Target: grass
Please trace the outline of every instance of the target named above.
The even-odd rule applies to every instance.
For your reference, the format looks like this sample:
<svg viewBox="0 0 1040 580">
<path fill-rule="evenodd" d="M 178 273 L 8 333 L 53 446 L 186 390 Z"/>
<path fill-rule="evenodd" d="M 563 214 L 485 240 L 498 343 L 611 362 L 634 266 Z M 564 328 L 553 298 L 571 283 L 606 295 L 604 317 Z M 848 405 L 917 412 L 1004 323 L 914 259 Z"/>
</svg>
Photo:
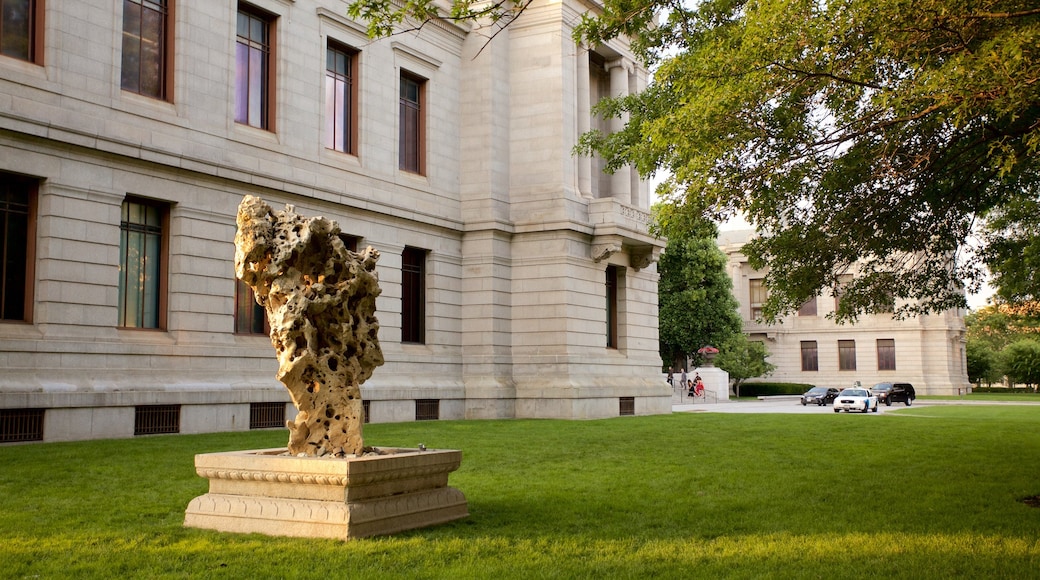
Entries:
<svg viewBox="0 0 1040 580">
<path fill-rule="evenodd" d="M 1025 403 L 1040 403 L 1040 394 L 1015 392 L 1013 393 L 993 393 L 974 392 L 961 396 L 955 395 L 932 395 L 919 397 L 924 401 L 931 400 L 956 400 L 979 401 L 995 401 Z"/>
<path fill-rule="evenodd" d="M 941 407 L 912 407 L 880 415 L 756 415 L 698 413 L 588 421 L 539 420 L 428 422 L 366 426 L 366 444 L 463 449 L 463 465 L 450 482 L 467 495 L 471 516 L 463 521 L 388 537 L 345 542 L 228 534 L 182 527 L 187 502 L 206 491 L 207 482 L 193 474 L 194 453 L 283 446 L 286 433 L 271 431 L 0 447 L 0 576 L 7 578 L 391 578 L 858 578 L 1037 577 L 1040 566 L 1040 511 L 1020 501 L 1040 493 L 1040 407 Z"/>
</svg>

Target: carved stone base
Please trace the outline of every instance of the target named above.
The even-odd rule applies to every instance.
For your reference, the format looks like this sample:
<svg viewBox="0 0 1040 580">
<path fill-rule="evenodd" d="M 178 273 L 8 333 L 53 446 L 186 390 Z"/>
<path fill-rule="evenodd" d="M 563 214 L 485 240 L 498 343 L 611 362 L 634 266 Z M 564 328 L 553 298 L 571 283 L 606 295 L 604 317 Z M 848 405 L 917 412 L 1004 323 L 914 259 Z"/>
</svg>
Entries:
<svg viewBox="0 0 1040 580">
<path fill-rule="evenodd" d="M 458 468 L 461 462 L 461 452 L 457 450 L 424 450 L 393 448 L 379 448 L 380 455 L 371 454 L 360 457 L 334 458 L 297 457 L 286 455 L 286 449 L 243 451 L 196 455 L 196 472 L 210 481 L 209 493 L 192 499 L 186 510 L 184 526 L 229 532 L 256 533 L 278 536 L 311 537 L 346 539 L 387 534 L 444 523 L 469 516 L 466 500 L 461 491 L 447 486 L 448 474 Z"/>
</svg>

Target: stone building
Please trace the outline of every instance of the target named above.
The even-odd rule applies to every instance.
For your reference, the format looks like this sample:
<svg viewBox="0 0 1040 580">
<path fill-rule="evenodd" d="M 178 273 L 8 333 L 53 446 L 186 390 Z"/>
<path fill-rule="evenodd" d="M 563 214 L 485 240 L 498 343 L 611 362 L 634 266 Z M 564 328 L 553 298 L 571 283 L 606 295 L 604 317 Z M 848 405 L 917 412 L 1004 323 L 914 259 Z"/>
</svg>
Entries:
<svg viewBox="0 0 1040 580">
<path fill-rule="evenodd" d="M 257 0 L 234 2 L 179 2 L 175 0 L 7 0 L 0 40 L 0 225 L 3 265 L 0 323 L 0 441 L 84 439 L 164 432 L 196 432 L 282 425 L 293 411 L 284 388 L 274 379 L 276 364 L 261 311 L 233 276 L 235 212 L 244 194 L 338 221 L 350 243 L 379 249 L 382 293 L 377 302 L 385 364 L 363 388 L 368 419 L 377 422 L 429 419 L 536 417 L 584 418 L 668 412 L 671 400 L 659 374 L 656 259 L 662 243 L 648 234 L 647 184 L 627 168 L 608 176 L 599 161 L 571 154 L 580 133 L 617 127 L 589 113 L 597 98 L 642 89 L 648 78 L 622 41 L 587 49 L 572 41 L 571 29 L 596 2 L 535 0 L 523 16 L 489 41 L 488 29 L 433 22 L 414 32 L 374 41 L 346 15 L 348 3 L 334 0 Z"/>
<path fill-rule="evenodd" d="M 735 296 L 739 303 L 745 331 L 754 340 L 762 341 L 770 353 L 769 361 L 777 367 L 767 380 L 807 383 L 822 386 L 847 387 L 858 381 L 867 388 L 878 382 L 911 382 L 919 394 L 942 395 L 966 393 L 969 386 L 966 365 L 964 311 L 956 310 L 898 320 L 887 314 L 862 315 L 855 323 L 838 324 L 826 316 L 835 310 L 836 300 L 834 294 L 824 294 L 808 302 L 798 311 L 771 325 L 759 321 L 762 306 L 769 294 L 764 282 L 765 273 L 751 268 L 740 249 L 754 232 L 748 231 L 722 232 L 719 239 L 720 247 L 728 257 L 727 270 L 733 281 Z"/>
</svg>

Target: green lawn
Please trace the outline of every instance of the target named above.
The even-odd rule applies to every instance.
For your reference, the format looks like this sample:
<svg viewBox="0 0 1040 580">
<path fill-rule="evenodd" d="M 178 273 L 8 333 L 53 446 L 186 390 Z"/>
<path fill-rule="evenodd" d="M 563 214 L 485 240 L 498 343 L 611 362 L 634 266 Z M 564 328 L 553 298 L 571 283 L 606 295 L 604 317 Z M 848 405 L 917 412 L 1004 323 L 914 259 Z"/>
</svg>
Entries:
<svg viewBox="0 0 1040 580">
<path fill-rule="evenodd" d="M 141 438 L 128 440 L 0 447 L 0 577 L 11 578 L 626 578 L 827 578 L 860 577 L 947 578 L 1024 578 L 1040 576 L 1040 510 L 1021 501 L 1040 494 L 1040 407 L 914 407 L 879 415 L 754 415 L 699 413 L 589 421 L 446 421 L 366 426 L 366 443 L 373 445 L 463 449 L 463 465 L 450 482 L 467 495 L 471 516 L 458 522 L 390 537 L 345 542 L 227 534 L 181 527 L 188 500 L 206 491 L 207 482 L 194 474 L 192 460 L 196 453 L 281 446 L 285 431 Z"/>
</svg>

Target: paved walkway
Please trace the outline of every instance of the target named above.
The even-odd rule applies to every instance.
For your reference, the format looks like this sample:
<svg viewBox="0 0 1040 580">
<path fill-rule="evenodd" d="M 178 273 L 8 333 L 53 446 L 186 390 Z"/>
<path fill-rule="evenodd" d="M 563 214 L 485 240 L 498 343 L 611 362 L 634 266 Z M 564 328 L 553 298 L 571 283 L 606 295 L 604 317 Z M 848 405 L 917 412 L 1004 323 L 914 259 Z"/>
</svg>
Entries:
<svg viewBox="0 0 1040 580">
<path fill-rule="evenodd" d="M 815 405 L 801 406 L 799 396 L 777 396 L 751 400 L 731 400 L 715 402 L 698 400 L 692 403 L 673 397 L 672 412 L 707 412 L 730 413 L 779 413 L 800 414 L 832 412 L 832 408 L 828 406 L 820 407 Z M 989 406 L 1040 406 L 1040 401 L 993 401 L 960 399 L 956 400 L 946 399 L 917 399 L 912 407 L 950 405 Z M 907 408 L 903 403 L 896 403 L 891 406 L 879 405 L 879 412 Z"/>
</svg>

